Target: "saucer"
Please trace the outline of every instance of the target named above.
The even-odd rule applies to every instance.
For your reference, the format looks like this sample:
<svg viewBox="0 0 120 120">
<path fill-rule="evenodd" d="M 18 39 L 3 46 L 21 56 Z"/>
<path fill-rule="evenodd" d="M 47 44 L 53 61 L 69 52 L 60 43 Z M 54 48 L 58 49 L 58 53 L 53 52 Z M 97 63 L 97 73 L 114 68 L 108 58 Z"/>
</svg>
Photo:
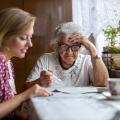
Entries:
<svg viewBox="0 0 120 120">
<path fill-rule="evenodd" d="M 111 93 L 107 91 L 106 91 L 102 93 L 107 99 L 114 100 L 120 100 L 120 95 L 116 95 L 116 96 L 111 95 Z"/>
</svg>

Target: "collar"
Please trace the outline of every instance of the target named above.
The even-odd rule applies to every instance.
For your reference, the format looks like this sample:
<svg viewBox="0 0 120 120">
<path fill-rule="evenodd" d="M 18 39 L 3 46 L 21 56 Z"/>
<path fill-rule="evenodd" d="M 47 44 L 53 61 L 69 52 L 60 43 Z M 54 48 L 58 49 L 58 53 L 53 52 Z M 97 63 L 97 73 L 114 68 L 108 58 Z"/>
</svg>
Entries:
<svg viewBox="0 0 120 120">
<path fill-rule="evenodd" d="M 63 66 L 60 56 L 59 54 L 58 59 L 61 66 L 64 70 L 67 70 L 72 67 L 75 63 L 75 60 L 74 62 L 71 66 L 67 68 Z"/>
</svg>

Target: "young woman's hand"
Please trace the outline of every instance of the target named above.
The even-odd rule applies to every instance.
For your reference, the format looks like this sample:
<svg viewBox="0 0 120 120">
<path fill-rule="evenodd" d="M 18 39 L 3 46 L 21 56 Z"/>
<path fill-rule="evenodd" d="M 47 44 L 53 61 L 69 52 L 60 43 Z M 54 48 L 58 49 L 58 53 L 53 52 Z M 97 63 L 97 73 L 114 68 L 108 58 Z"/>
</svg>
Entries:
<svg viewBox="0 0 120 120">
<path fill-rule="evenodd" d="M 24 92 L 22 94 L 24 98 L 24 100 L 26 100 L 30 98 L 30 97 L 41 96 L 49 96 L 53 94 L 49 92 L 46 88 L 42 87 L 41 87 L 37 84 L 36 84 L 34 85 L 28 89 Z"/>
</svg>

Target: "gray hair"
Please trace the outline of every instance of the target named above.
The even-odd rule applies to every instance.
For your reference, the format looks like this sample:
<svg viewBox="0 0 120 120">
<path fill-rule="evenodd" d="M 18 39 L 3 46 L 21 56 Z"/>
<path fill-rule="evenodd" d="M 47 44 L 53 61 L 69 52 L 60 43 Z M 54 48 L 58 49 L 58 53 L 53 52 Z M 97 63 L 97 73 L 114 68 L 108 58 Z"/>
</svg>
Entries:
<svg viewBox="0 0 120 120">
<path fill-rule="evenodd" d="M 58 43 L 59 39 L 60 41 L 61 35 L 66 35 L 71 34 L 76 32 L 80 32 L 81 34 L 81 29 L 80 25 L 77 24 L 73 22 L 65 22 L 67 23 L 63 23 L 57 26 L 55 30 L 55 36 L 53 40 L 51 40 L 51 44 L 55 44 Z"/>
</svg>

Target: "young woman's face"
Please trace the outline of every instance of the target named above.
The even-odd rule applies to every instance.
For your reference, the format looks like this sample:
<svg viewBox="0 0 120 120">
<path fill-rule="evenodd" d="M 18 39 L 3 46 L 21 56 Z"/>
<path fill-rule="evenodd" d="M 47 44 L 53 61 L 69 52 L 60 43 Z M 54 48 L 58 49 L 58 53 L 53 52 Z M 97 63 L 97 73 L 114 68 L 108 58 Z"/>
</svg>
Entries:
<svg viewBox="0 0 120 120">
<path fill-rule="evenodd" d="M 25 55 L 29 47 L 32 47 L 32 44 L 31 39 L 34 31 L 33 30 L 33 25 L 35 24 L 31 24 L 29 28 L 30 29 L 27 29 L 24 33 L 20 34 L 14 35 L 10 37 L 6 40 L 5 46 L 8 56 L 10 56 L 10 59 L 12 57 L 16 57 L 23 58 Z"/>
</svg>

